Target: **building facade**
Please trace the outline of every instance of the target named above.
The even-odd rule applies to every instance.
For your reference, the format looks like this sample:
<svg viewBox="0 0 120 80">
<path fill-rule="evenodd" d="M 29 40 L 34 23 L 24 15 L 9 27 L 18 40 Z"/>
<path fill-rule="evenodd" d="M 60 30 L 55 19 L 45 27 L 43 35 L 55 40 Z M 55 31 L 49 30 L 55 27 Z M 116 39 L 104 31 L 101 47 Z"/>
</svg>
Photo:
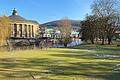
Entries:
<svg viewBox="0 0 120 80">
<path fill-rule="evenodd" d="M 39 29 L 39 23 L 37 21 L 29 20 L 26 19 L 18 15 L 17 9 L 14 9 L 11 16 L 9 16 L 10 20 L 11 30 L 12 31 L 11 34 L 11 38 L 20 39 L 33 39 L 37 37 L 35 36 L 37 36 L 39 32 L 38 33 Z"/>
</svg>

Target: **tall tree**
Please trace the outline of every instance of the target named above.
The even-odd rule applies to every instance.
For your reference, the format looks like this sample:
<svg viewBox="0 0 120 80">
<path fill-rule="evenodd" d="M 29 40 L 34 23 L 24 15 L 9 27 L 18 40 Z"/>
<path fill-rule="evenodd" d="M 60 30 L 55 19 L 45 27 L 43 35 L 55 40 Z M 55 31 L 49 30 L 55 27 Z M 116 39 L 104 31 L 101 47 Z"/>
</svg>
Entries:
<svg viewBox="0 0 120 80">
<path fill-rule="evenodd" d="M 119 17 L 119 11 L 118 7 L 120 6 L 116 5 L 119 3 L 118 0 L 94 0 L 94 3 L 92 5 L 92 11 L 93 15 L 96 15 L 97 16 L 99 20 L 98 19 L 99 26 L 98 24 L 99 28 L 100 30 L 101 28 L 100 32 L 102 39 L 102 44 L 105 44 L 105 38 L 108 38 L 108 44 L 110 44 L 114 33 L 115 33 L 118 27 L 119 19 L 118 21 Z"/>
<path fill-rule="evenodd" d="M 81 24 L 81 31 L 79 31 L 83 34 L 82 35 L 83 40 L 88 41 L 86 40 L 90 40 L 93 45 L 94 43 L 94 41 L 97 36 L 96 37 L 97 33 L 96 20 L 97 18 L 95 16 L 91 15 L 89 16 L 88 17 L 87 15 L 86 20 L 82 21 Z"/>
<path fill-rule="evenodd" d="M 72 41 L 71 38 L 71 33 L 72 29 L 71 22 L 68 18 L 65 18 L 61 20 L 59 24 L 58 22 L 58 29 L 59 29 L 63 39 L 62 39 L 61 43 L 62 42 L 66 48 L 68 46 L 66 45 Z"/>
<path fill-rule="evenodd" d="M 7 16 L 4 16 L 0 17 L 0 46 L 2 46 L 6 44 L 6 42 L 9 38 L 11 34 L 11 30 L 10 21 L 8 17 Z"/>
</svg>

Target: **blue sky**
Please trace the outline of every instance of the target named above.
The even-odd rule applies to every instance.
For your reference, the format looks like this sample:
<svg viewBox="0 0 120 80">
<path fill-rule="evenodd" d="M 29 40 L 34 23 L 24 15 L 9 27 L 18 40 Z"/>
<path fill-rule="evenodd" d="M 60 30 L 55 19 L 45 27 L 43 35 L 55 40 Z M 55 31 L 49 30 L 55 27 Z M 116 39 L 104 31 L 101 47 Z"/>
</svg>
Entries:
<svg viewBox="0 0 120 80">
<path fill-rule="evenodd" d="M 90 13 L 90 6 L 93 0 L 0 0 L 0 15 L 7 15 L 7 16 L 11 15 L 12 11 L 13 8 L 17 8 L 18 11 L 20 16 L 24 17 L 24 18 L 38 21 L 39 23 L 43 23 L 56 20 L 61 19 L 64 17 L 68 17 L 68 18 L 76 20 L 80 20 L 84 19 L 85 15 L 88 13 Z"/>
</svg>

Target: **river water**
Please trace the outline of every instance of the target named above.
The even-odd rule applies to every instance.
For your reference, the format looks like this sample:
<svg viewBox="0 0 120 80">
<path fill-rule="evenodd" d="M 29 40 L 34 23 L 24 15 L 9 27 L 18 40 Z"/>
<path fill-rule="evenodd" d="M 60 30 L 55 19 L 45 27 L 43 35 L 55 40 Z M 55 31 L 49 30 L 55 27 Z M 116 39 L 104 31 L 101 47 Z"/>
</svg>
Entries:
<svg viewBox="0 0 120 80">
<path fill-rule="evenodd" d="M 71 47 L 79 45 L 84 42 L 81 41 L 81 39 L 73 39 L 72 42 L 67 45 L 69 47 Z M 55 48 L 65 47 L 63 46 L 65 45 L 56 44 L 52 46 Z"/>
</svg>

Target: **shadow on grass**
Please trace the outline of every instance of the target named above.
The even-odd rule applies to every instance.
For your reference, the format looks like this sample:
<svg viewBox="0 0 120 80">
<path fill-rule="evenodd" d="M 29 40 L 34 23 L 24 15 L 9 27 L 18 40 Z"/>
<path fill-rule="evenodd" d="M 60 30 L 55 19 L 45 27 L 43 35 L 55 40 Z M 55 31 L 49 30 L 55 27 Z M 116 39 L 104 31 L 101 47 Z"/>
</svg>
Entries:
<svg viewBox="0 0 120 80">
<path fill-rule="evenodd" d="M 51 80 L 51 77 L 57 76 L 84 76 L 88 78 L 95 78 L 97 79 L 102 78 L 106 80 L 119 80 L 120 78 L 120 71 L 113 71 L 115 65 L 120 63 L 118 62 L 102 61 L 98 62 L 98 61 L 96 63 L 96 60 L 102 60 L 105 59 L 101 57 L 97 57 L 95 54 L 97 53 L 93 53 L 78 51 L 60 50 L 58 54 L 48 54 L 54 58 L 32 58 L 22 59 L 8 58 L 4 58 L 0 59 L 0 77 L 15 78 L 32 78 L 31 74 L 40 76 L 47 75 L 51 75 L 47 77 L 46 78 L 45 76 L 46 80 Z M 77 60 L 79 61 L 68 61 L 69 58 L 73 58 Z M 58 52 L 58 50 L 49 50 L 52 52 Z M 104 50 L 104 48 L 99 48 L 98 46 L 99 50 Z M 83 58 L 84 62 L 78 60 Z M 67 60 L 62 60 L 62 58 L 61 57 L 67 58 L 65 59 Z M 59 79 L 54 79 L 57 80 L 63 80 L 63 78 Z M 116 58 L 112 59 L 115 60 L 115 59 Z M 109 60 L 108 58 L 107 60 Z M 92 61 L 89 61 L 90 60 Z"/>
<path fill-rule="evenodd" d="M 96 45 L 88 44 L 80 44 L 82 45 L 78 45 L 73 47 L 69 47 L 69 49 L 96 49 Z"/>
<path fill-rule="evenodd" d="M 101 50 L 105 50 L 114 52 L 118 52 L 116 51 L 120 52 L 120 48 L 118 47 L 102 47 Z"/>
<path fill-rule="evenodd" d="M 72 58 L 79 59 L 94 60 L 101 60 L 105 59 L 106 60 L 120 60 L 119 55 L 114 53 L 111 53 L 111 51 L 109 52 L 103 52 L 105 51 L 101 52 L 94 52 L 80 51 L 63 51 L 65 50 L 59 52 L 63 54 L 50 54 L 48 55 L 52 56 L 57 57 Z M 116 56 L 118 55 L 118 57 L 110 57 L 105 55 L 110 55 L 113 56 L 111 55 Z M 62 53 L 66 53 L 64 54 Z"/>
<path fill-rule="evenodd" d="M 54 60 L 46 58 L 33 58 L 20 60 L 11 58 L 6 58 L 4 59 L 0 59 L 0 76 L 6 77 L 9 78 L 29 78 L 31 77 L 32 79 L 31 73 L 34 74 L 39 73 L 39 77 L 40 76 L 41 76 L 40 74 L 46 74 L 44 75 L 53 74 L 50 76 L 74 76 L 79 75 L 77 76 L 81 75 L 87 77 L 100 78 L 104 78 L 106 80 L 119 80 L 120 78 L 118 75 L 120 75 L 120 73 L 112 73 L 112 66 L 113 68 L 114 64 L 118 64 L 119 63 L 111 62 L 98 62 L 100 63 L 94 62 L 69 62 L 62 60 Z M 46 77 L 46 79 L 49 79 L 49 77 Z M 98 72 L 95 72 L 96 71 Z"/>
<path fill-rule="evenodd" d="M 103 45 L 93 44 L 95 45 L 89 44 L 84 44 L 76 46 L 72 47 L 69 47 L 69 49 L 84 49 L 91 50 L 89 49 L 94 50 L 102 50 L 115 51 L 119 51 L 120 53 L 120 47 L 118 47 L 115 45 Z"/>
</svg>

